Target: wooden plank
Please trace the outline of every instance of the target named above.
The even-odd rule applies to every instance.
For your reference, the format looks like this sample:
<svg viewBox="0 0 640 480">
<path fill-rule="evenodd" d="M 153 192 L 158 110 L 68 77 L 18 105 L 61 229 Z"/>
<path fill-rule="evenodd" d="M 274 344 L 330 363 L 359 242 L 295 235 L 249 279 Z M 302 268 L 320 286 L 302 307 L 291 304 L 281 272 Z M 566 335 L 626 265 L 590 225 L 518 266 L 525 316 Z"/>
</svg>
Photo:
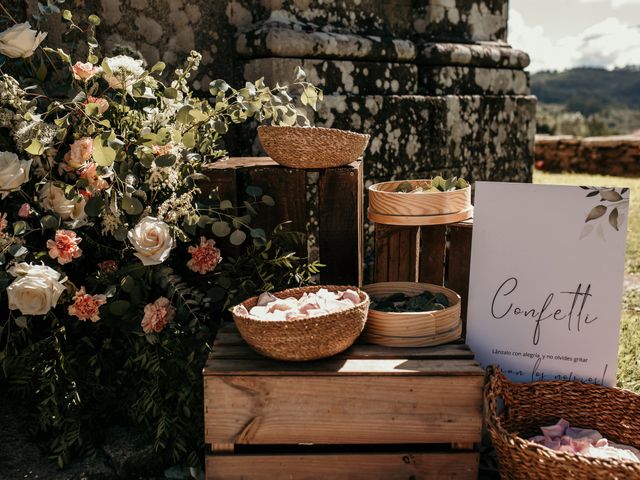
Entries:
<svg viewBox="0 0 640 480">
<path fill-rule="evenodd" d="M 416 281 L 416 274 L 418 231 L 420 227 L 406 227 L 388 226 L 376 224 L 375 229 L 376 234 L 375 241 L 375 282 L 400 281 Z"/>
<path fill-rule="evenodd" d="M 321 170 L 318 187 L 319 201 L 318 215 L 320 262 L 326 266 L 320 272 L 321 281 L 326 284 L 345 285 L 354 285 L 358 286 L 362 284 L 363 242 L 363 221 L 362 162 L 355 162 L 345 167 Z"/>
<path fill-rule="evenodd" d="M 463 328 L 462 334 L 462 338 L 466 339 L 466 325 L 467 305 L 469 289 L 469 277 L 471 257 L 472 229 L 473 225 L 472 220 L 450 226 L 450 245 L 448 253 L 448 271 L 447 286 L 458 293 L 461 297 L 461 316 Z"/>
<path fill-rule="evenodd" d="M 471 376 L 399 377 L 377 376 L 374 381 L 368 376 L 340 377 L 263 375 L 259 376 L 204 376 L 205 417 L 205 443 L 226 443 L 258 445 L 279 444 L 384 444 L 480 442 L 482 422 L 482 390 L 484 379 L 483 375 Z"/>
<path fill-rule="evenodd" d="M 358 344 L 333 357 L 337 359 L 401 359 L 416 358 L 437 360 L 450 359 L 473 359 L 473 354 L 465 344 L 450 344 L 431 347 L 391 348 L 375 345 Z M 211 359 L 263 359 L 261 355 L 252 350 L 245 342 L 237 344 L 215 344 L 211 354 Z"/>
<path fill-rule="evenodd" d="M 306 232 L 307 215 L 306 204 L 306 176 L 304 170 L 284 168 L 276 164 L 272 166 L 260 166 L 243 170 L 246 184 L 261 187 L 265 193 L 276 199 L 274 207 L 264 206 L 260 207 L 260 216 L 255 220 L 266 232 L 270 232 L 279 224 L 285 222 L 291 222 L 285 227 L 292 231 Z"/>
<path fill-rule="evenodd" d="M 429 359 L 410 359 L 406 358 L 388 359 L 341 359 L 336 357 L 310 362 L 289 362 L 272 360 L 264 357 L 254 359 L 214 359 L 207 362 L 203 371 L 204 375 L 254 375 L 273 376 L 284 375 L 307 376 L 437 376 L 448 375 L 453 376 L 484 375 L 484 371 L 476 361 L 468 359 L 435 360 Z"/>
<path fill-rule="evenodd" d="M 270 455 L 212 455 L 206 457 L 206 480 L 318 480 L 379 480 L 475 480 L 478 476 L 479 454 L 471 452 L 434 453 L 412 452 L 403 453 L 361 453 Z"/>
<path fill-rule="evenodd" d="M 213 170 L 219 169 L 235 169 L 260 166 L 267 167 L 277 167 L 279 165 L 269 157 L 230 157 L 220 160 L 206 167 Z"/>
<path fill-rule="evenodd" d="M 374 282 L 376 283 L 388 281 L 389 276 L 388 265 L 390 253 L 390 245 L 388 232 L 394 228 L 385 225 L 375 224 L 374 227 L 374 248 L 375 252 L 374 263 Z"/>
<path fill-rule="evenodd" d="M 420 242 L 419 277 L 418 281 L 428 283 L 439 285 L 444 285 L 445 275 L 445 259 L 446 237 L 447 227 L 442 225 L 420 227 Z"/>
</svg>

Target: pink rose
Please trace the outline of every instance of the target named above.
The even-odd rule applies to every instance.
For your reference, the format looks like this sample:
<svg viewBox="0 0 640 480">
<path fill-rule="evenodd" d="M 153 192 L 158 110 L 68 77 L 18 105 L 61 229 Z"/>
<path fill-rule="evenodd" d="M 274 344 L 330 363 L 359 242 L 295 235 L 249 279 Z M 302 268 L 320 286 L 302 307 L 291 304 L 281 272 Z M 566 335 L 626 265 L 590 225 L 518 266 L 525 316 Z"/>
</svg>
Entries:
<svg viewBox="0 0 640 480">
<path fill-rule="evenodd" d="M 49 256 L 53 259 L 57 259 L 59 264 L 63 265 L 70 262 L 75 258 L 82 256 L 82 251 L 78 245 L 82 240 L 73 231 L 67 230 L 58 230 L 56 232 L 54 240 L 48 240 L 46 245 L 49 250 Z"/>
<path fill-rule="evenodd" d="M 89 95 L 87 97 L 86 103 L 92 103 L 97 105 L 99 113 L 102 114 L 109 108 L 109 104 L 107 100 L 103 98 L 98 97 L 94 97 Z"/>
<path fill-rule="evenodd" d="M 88 181 L 88 185 L 99 191 L 106 189 L 109 185 L 109 183 L 97 174 L 97 166 L 95 162 L 90 162 L 83 168 L 80 174 L 80 178 L 86 179 Z"/>
<path fill-rule="evenodd" d="M 26 203 L 23 203 L 20 208 L 18 212 L 18 216 L 21 218 L 26 218 L 30 215 L 30 211 L 31 209 L 30 204 Z"/>
<path fill-rule="evenodd" d="M 76 80 L 81 80 L 86 81 L 93 77 L 99 70 L 97 67 L 90 63 L 77 62 L 71 67 L 73 76 Z"/>
<path fill-rule="evenodd" d="M 159 297 L 154 303 L 147 304 L 144 309 L 144 316 L 141 325 L 145 333 L 161 332 L 172 320 L 175 316 L 176 311 L 167 298 L 163 297 Z"/>
<path fill-rule="evenodd" d="M 92 295 L 86 294 L 85 288 L 83 285 L 76 293 L 73 298 L 74 303 L 68 307 L 68 314 L 75 316 L 82 321 L 90 320 L 95 323 L 100 320 L 99 311 L 99 306 L 106 304 L 106 295 Z"/>
<path fill-rule="evenodd" d="M 65 155 L 64 159 L 69 170 L 75 170 L 79 168 L 87 161 L 91 158 L 93 150 L 93 139 L 89 137 L 85 137 L 75 141 L 70 147 L 70 151 Z"/>
</svg>

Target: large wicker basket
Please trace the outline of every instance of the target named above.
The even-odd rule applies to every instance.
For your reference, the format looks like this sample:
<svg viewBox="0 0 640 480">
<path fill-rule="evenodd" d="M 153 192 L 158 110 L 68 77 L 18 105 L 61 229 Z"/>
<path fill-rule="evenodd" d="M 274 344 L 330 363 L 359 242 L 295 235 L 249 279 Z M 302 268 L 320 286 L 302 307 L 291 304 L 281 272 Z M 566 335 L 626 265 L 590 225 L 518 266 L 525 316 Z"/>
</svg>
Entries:
<svg viewBox="0 0 640 480">
<path fill-rule="evenodd" d="M 370 299 L 366 293 L 354 287 L 346 286 L 311 286 L 286 290 L 273 294 L 279 298 L 295 297 L 299 298 L 305 293 L 311 293 L 323 288 L 333 292 L 348 289 L 357 290 L 362 302 L 349 309 L 330 314 L 295 320 L 271 321 L 260 320 L 239 313 L 237 306 L 232 309 L 232 314 L 241 336 L 257 352 L 268 357 L 280 360 L 297 361 L 314 360 L 331 356 L 341 352 L 352 345 L 364 328 Z M 248 311 L 257 304 L 257 297 L 253 297 L 242 303 Z"/>
<path fill-rule="evenodd" d="M 640 447 L 640 395 L 624 390 L 570 381 L 541 381 L 530 383 L 511 383 L 497 367 L 490 367 L 485 393 L 485 415 L 487 426 L 497 455 L 501 478 L 511 480 L 540 480 L 563 479 L 605 480 L 610 479 L 625 480 L 640 479 L 640 462 L 599 459 L 577 454 L 555 451 L 525 439 L 540 434 L 539 427 L 553 424 L 562 417 L 577 427 L 596 429 L 606 438 L 617 443 Z"/>
<path fill-rule="evenodd" d="M 288 167 L 302 169 L 330 168 L 346 165 L 355 161 L 362 155 L 369 141 L 369 135 L 331 128 L 308 127 L 268 126 L 258 126 L 258 136 L 263 147 L 267 153 L 275 162 Z"/>
</svg>

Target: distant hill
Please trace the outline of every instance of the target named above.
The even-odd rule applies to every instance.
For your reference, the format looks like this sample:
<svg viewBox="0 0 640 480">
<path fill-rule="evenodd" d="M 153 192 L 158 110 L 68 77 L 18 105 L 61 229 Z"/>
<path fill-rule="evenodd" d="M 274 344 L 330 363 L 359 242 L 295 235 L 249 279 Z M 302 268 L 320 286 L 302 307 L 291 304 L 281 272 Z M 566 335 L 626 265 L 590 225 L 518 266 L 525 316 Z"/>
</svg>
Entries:
<svg viewBox="0 0 640 480">
<path fill-rule="evenodd" d="M 561 72 L 541 72 L 531 75 L 531 92 L 538 97 L 540 104 L 539 111 L 547 116 L 562 113 L 577 113 L 605 127 L 594 134 L 626 133 L 640 129 L 640 67 L 628 67 L 611 71 L 595 68 L 577 68 Z M 551 133 L 567 133 L 561 131 Z"/>
</svg>

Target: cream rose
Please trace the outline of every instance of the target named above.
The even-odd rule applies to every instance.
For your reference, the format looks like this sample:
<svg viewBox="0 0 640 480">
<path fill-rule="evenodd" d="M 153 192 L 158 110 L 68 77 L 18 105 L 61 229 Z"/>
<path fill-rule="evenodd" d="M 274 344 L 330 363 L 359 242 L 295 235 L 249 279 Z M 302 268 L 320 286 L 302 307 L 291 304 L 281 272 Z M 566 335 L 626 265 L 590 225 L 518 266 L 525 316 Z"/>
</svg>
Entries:
<svg viewBox="0 0 640 480">
<path fill-rule="evenodd" d="M 20 160 L 16 154 L 9 152 L 0 152 L 0 198 L 4 199 L 13 191 L 19 190 L 21 185 L 29 180 L 29 173 L 32 160 Z"/>
<path fill-rule="evenodd" d="M 11 274 L 17 277 L 7 288 L 9 308 L 13 310 L 17 310 L 26 315 L 44 315 L 56 306 L 61 294 L 65 291 L 65 287 L 61 281 L 61 274 L 55 270 L 44 265 L 36 265 L 23 263 L 18 264 L 10 270 Z"/>
<path fill-rule="evenodd" d="M 35 50 L 46 37 L 47 33 L 39 32 L 33 30 L 28 22 L 24 22 L 16 25 L 0 33 L 0 53 L 8 57 L 15 58 L 26 58 L 32 56 Z"/>
<path fill-rule="evenodd" d="M 84 209 L 87 200 L 83 197 L 78 201 L 74 198 L 68 200 L 65 196 L 64 190 L 56 186 L 51 181 L 42 186 L 39 192 L 40 201 L 43 207 L 58 214 L 63 221 L 79 222 L 85 219 L 86 215 Z"/>
<path fill-rule="evenodd" d="M 161 221 L 156 218 L 147 216 L 142 219 L 133 229 L 128 232 L 128 238 L 130 242 L 136 250 L 135 256 L 139 258 L 145 266 L 160 264 L 167 259 L 174 244 L 169 227 L 165 222 Z"/>
</svg>

